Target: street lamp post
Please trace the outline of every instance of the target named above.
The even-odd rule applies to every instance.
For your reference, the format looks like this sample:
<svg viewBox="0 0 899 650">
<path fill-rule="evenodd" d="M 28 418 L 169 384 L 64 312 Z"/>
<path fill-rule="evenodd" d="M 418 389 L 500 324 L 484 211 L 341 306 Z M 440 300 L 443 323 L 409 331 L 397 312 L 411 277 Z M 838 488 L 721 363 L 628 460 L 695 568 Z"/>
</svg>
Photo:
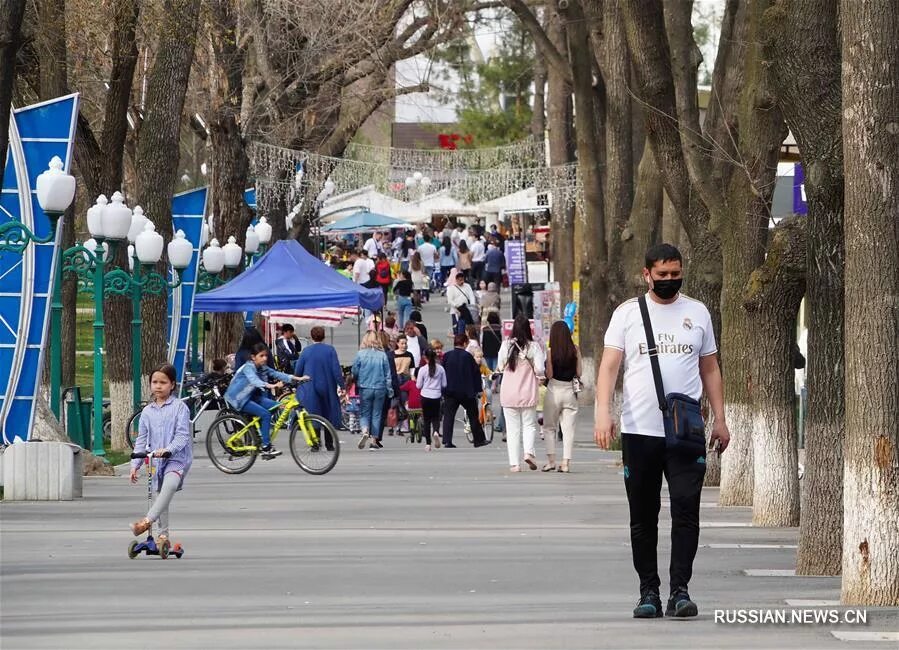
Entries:
<svg viewBox="0 0 899 650">
<path fill-rule="evenodd" d="M 141 305 L 144 295 L 163 295 L 181 284 L 180 272 L 188 266 L 192 257 L 192 246 L 186 239 L 183 231 L 179 230 L 167 248 L 169 260 L 174 270 L 174 282 L 169 283 L 166 278 L 154 271 L 142 275 L 142 266 L 155 266 L 162 257 L 164 239 L 155 231 L 155 227 L 144 215 L 138 205 L 133 212 L 131 229 L 128 235 L 129 239 L 133 238 L 134 244 L 129 246 L 129 263 L 131 274 L 117 268 L 105 276 L 105 293 L 113 295 L 130 295 L 132 302 L 131 334 L 132 338 L 132 399 L 134 412 L 139 408 L 142 400 L 141 381 L 142 324 Z"/>
</svg>

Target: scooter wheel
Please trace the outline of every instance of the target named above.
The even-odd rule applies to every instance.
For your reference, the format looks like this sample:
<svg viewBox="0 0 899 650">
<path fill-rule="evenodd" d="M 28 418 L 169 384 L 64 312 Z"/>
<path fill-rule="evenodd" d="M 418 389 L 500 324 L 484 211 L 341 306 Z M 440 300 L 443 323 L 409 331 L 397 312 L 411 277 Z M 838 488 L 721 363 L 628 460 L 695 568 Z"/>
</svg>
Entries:
<svg viewBox="0 0 899 650">
<path fill-rule="evenodd" d="M 180 559 L 184 553 L 184 549 L 180 543 L 176 543 L 172 548 L 171 553 L 174 554 L 176 558 Z"/>
<path fill-rule="evenodd" d="M 170 551 L 170 544 L 167 540 L 162 542 L 162 543 L 158 545 L 159 554 L 162 559 L 167 559 Z"/>
<path fill-rule="evenodd" d="M 133 540 L 128 547 L 128 555 L 129 559 L 133 559 L 139 554 L 137 548 L 140 542 Z"/>
</svg>

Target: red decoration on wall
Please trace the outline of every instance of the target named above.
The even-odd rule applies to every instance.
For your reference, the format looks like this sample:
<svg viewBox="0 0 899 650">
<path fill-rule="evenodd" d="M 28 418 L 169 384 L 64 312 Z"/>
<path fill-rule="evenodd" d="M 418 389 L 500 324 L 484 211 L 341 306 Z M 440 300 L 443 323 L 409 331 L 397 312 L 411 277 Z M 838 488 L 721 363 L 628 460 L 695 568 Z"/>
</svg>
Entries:
<svg viewBox="0 0 899 650">
<path fill-rule="evenodd" d="M 438 135 L 438 139 L 440 148 L 448 150 L 454 150 L 458 148 L 457 141 L 462 140 L 467 144 L 471 144 L 473 141 L 473 137 L 470 133 L 463 136 L 457 133 L 442 133 Z"/>
</svg>

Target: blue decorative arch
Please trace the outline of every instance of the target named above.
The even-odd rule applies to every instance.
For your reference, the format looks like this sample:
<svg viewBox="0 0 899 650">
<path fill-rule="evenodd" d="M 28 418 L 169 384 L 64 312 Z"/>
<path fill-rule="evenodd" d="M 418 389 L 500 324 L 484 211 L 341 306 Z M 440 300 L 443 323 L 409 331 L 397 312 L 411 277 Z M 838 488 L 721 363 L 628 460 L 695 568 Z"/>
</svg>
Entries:
<svg viewBox="0 0 899 650">
<path fill-rule="evenodd" d="M 29 439 L 33 425 L 35 400 L 39 390 L 44 351 L 47 341 L 56 247 L 59 237 L 57 232 L 57 241 L 45 244 L 30 244 L 21 255 L 13 252 L 0 252 L 0 431 L 4 443 L 11 443 L 16 436 Z M 52 156 L 59 156 L 67 172 L 70 168 L 79 106 L 79 94 L 73 94 L 12 111 L 9 129 L 10 141 L 0 199 L 0 223 L 18 221 L 42 238 L 51 233 L 51 224 L 36 200 L 36 178 L 46 169 Z"/>
<path fill-rule="evenodd" d="M 191 332 L 193 301 L 196 291 L 196 284 L 199 268 L 202 229 L 208 193 L 207 186 L 174 195 L 172 202 L 173 231 L 182 230 L 193 248 L 194 253 L 190 266 L 181 273 L 182 283 L 169 293 L 168 306 L 168 321 L 169 329 L 168 360 L 175 367 L 179 384 L 183 381 L 187 358 L 187 350 Z"/>
</svg>

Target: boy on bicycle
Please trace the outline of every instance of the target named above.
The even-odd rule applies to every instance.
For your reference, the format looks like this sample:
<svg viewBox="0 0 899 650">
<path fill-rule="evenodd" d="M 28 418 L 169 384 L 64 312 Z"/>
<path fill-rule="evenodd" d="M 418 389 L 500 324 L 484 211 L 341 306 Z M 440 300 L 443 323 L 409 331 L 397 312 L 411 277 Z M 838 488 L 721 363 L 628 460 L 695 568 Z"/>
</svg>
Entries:
<svg viewBox="0 0 899 650">
<path fill-rule="evenodd" d="M 270 434 L 272 417 L 271 409 L 279 403 L 266 396 L 264 389 L 276 389 L 282 387 L 284 382 L 301 381 L 303 378 L 283 373 L 273 369 L 266 365 L 269 352 L 268 347 L 263 343 L 257 343 L 251 350 L 250 362 L 243 364 L 235 374 L 225 395 L 225 401 L 234 409 L 260 418 L 260 431 L 262 438 L 261 456 L 265 459 L 270 459 L 282 454 L 272 446 Z"/>
</svg>

